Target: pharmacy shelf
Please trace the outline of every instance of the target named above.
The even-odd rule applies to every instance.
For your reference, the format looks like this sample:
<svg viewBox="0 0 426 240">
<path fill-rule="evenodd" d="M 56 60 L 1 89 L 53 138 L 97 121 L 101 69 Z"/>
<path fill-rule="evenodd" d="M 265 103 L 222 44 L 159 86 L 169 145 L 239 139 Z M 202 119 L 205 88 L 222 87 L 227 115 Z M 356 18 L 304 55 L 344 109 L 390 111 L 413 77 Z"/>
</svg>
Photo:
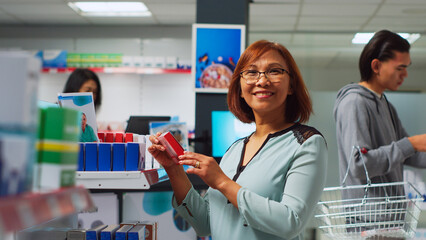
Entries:
<svg viewBox="0 0 426 240">
<path fill-rule="evenodd" d="M 63 188 L 55 191 L 44 193 L 28 193 L 17 196 L 15 196 L 0 198 L 0 237 L 6 234 L 10 233 L 41 224 L 54 219 L 68 216 L 72 214 L 83 212 L 92 212 L 96 210 L 96 208 L 88 191 L 82 187 L 73 187 L 71 188 Z"/>
<path fill-rule="evenodd" d="M 157 183 L 163 180 L 165 176 L 160 169 L 151 169 L 153 170 L 137 171 L 94 171 L 77 171 L 76 176 L 76 184 L 81 185 L 88 189 L 149 189 L 152 185 Z"/>
<path fill-rule="evenodd" d="M 134 67 L 89 67 L 89 69 L 97 73 L 118 73 L 141 74 L 189 74 L 191 73 L 191 69 L 172 69 L 156 68 Z M 69 67 L 65 68 L 43 68 L 42 71 L 44 73 L 69 73 L 73 72 L 76 68 L 74 67 Z"/>
</svg>

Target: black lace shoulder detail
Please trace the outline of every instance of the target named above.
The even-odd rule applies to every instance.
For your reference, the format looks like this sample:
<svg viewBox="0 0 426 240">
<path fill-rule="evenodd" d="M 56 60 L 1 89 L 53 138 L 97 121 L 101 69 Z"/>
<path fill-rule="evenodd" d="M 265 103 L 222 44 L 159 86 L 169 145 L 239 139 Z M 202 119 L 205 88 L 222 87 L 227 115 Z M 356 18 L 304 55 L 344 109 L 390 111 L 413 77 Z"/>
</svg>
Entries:
<svg viewBox="0 0 426 240">
<path fill-rule="evenodd" d="M 294 135 L 296 138 L 299 144 L 302 144 L 308 139 L 312 136 L 318 134 L 322 136 L 324 139 L 324 136 L 316 129 L 307 125 L 297 124 L 292 130 Z"/>
</svg>

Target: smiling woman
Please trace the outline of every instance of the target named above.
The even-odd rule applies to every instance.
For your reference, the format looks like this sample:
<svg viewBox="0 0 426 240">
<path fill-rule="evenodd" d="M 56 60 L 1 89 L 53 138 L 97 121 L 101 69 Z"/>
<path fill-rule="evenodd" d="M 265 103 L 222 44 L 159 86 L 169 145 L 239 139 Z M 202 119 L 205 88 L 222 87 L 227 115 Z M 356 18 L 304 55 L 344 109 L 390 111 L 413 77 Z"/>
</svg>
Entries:
<svg viewBox="0 0 426 240">
<path fill-rule="evenodd" d="M 239 120 L 246 123 L 255 122 L 255 132 L 232 143 L 224 155 L 219 166 L 213 157 L 193 152 L 186 152 L 180 156 L 177 164 L 166 154 L 165 149 L 160 143 L 157 135 L 149 137 L 152 143 L 148 150 L 165 169 L 169 177 L 174 193 L 173 206 L 181 216 L 191 224 L 199 236 L 211 235 L 213 239 L 286 239 L 299 240 L 303 239 L 303 231 L 312 215 L 325 183 L 327 152 L 325 139 L 316 129 L 302 124 L 308 120 L 312 111 L 311 100 L 294 59 L 284 46 L 270 41 L 262 40 L 254 43 L 247 48 L 241 56 L 232 77 L 228 94 L 228 107 Z M 187 173 L 198 175 L 210 187 L 203 198 L 195 190 L 184 171 L 183 164 L 195 167 L 187 169 Z"/>
</svg>

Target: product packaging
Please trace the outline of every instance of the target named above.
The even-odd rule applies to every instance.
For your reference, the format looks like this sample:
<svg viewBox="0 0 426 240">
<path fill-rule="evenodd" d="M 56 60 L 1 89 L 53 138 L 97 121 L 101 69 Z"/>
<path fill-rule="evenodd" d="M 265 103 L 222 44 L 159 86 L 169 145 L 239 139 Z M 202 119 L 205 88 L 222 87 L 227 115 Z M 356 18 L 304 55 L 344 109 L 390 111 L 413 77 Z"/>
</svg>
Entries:
<svg viewBox="0 0 426 240">
<path fill-rule="evenodd" d="M 98 146 L 99 151 L 98 162 L 98 170 L 101 171 L 111 171 L 112 159 L 112 144 L 110 143 L 99 143 Z"/>
<path fill-rule="evenodd" d="M 112 164 L 112 171 L 124 171 L 125 169 L 125 143 L 114 143 L 112 144 L 113 150 L 113 152 L 112 157 L 113 155 Z"/>
<path fill-rule="evenodd" d="M 160 142 L 166 149 L 166 151 L 170 157 L 174 160 L 176 164 L 179 162 L 178 156 L 182 155 L 184 154 L 184 150 L 177 140 L 174 137 L 170 132 L 166 132 L 162 134 L 158 138 Z"/>
</svg>

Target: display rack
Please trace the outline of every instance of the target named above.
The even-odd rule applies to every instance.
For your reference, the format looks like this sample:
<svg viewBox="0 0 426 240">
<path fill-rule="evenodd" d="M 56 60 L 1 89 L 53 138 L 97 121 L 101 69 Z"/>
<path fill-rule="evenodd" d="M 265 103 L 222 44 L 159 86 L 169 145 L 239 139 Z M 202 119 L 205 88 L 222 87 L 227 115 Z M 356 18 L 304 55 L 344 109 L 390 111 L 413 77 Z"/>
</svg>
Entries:
<svg viewBox="0 0 426 240">
<path fill-rule="evenodd" d="M 174 69 L 156 68 L 134 67 L 87 67 L 91 70 L 97 73 L 121 73 L 144 74 L 189 74 L 191 73 L 191 69 Z M 77 68 L 73 67 L 69 67 L 65 68 L 43 68 L 42 71 L 44 73 L 70 73 L 72 72 Z"/>
<path fill-rule="evenodd" d="M 28 193 L 17 196 L 15 196 L 0 198 L 0 237 L 11 232 L 17 231 L 58 218 L 68 216 L 75 213 L 84 212 L 92 212 L 96 210 L 96 208 L 88 191 L 82 187 L 73 187 L 71 188 L 65 188 L 46 193 Z"/>
<path fill-rule="evenodd" d="M 152 185 L 157 183 L 164 178 L 161 173 L 161 169 L 151 169 L 153 170 L 135 171 L 104 171 L 106 172 L 98 171 L 78 171 L 76 174 L 76 181 L 77 185 L 81 185 L 88 189 L 149 189 Z"/>
</svg>

